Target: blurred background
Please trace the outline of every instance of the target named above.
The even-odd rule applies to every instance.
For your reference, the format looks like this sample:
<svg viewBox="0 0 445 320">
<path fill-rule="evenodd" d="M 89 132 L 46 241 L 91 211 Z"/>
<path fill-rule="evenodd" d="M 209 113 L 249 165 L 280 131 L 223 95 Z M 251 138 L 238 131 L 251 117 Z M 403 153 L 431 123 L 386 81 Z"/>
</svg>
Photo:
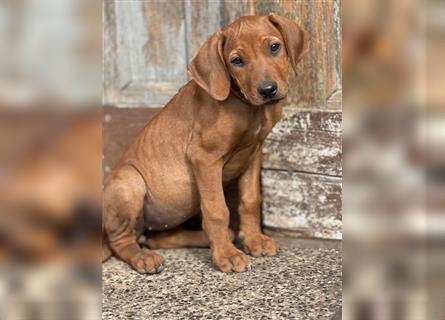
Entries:
<svg viewBox="0 0 445 320">
<path fill-rule="evenodd" d="M 101 193 L 102 163 L 101 114 L 102 62 L 101 44 L 102 34 L 100 1 L 78 0 L 2 0 L 0 4 L 0 155 L 0 319 L 100 319 Z"/>
<path fill-rule="evenodd" d="M 300 66 L 301 72 L 290 79 L 295 89 L 289 99 L 284 118 L 266 145 L 263 184 L 265 199 L 263 210 L 265 227 L 296 231 L 305 236 L 329 239 L 343 239 L 343 319 L 445 319 L 445 9 L 443 1 L 397 0 L 368 0 L 344 3 L 332 0 L 312 2 L 293 0 L 269 1 L 185 1 L 175 8 L 159 1 L 5 0 L 0 3 L 0 225 L 0 319 L 79 319 L 98 319 L 100 315 L 100 223 L 102 164 L 102 119 L 104 123 L 104 172 L 112 168 L 123 145 L 158 107 L 187 79 L 186 64 L 206 38 L 222 26 L 243 15 L 277 12 L 295 20 L 308 30 L 311 36 L 311 50 Z M 134 28 L 126 30 L 126 19 L 132 19 Z M 269 186 L 275 185 L 284 191 L 277 194 Z M 102 88 L 105 107 L 103 116 L 101 110 Z M 345 170 L 342 189 L 342 164 Z"/>
<path fill-rule="evenodd" d="M 344 4 L 342 21 L 344 106 L 343 124 L 344 134 L 344 155 L 343 230 L 344 236 L 343 251 L 343 319 L 445 319 L 445 102 L 445 3 L 441 1 L 365 1 Z"/>
</svg>

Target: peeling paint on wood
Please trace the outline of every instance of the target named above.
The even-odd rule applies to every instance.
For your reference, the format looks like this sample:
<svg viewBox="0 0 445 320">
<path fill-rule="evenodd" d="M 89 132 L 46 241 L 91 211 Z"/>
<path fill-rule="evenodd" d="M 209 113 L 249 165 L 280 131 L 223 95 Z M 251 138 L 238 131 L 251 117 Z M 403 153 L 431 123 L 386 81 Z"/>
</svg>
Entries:
<svg viewBox="0 0 445 320">
<path fill-rule="evenodd" d="M 117 69 L 115 73 L 105 72 L 105 103 L 117 105 L 124 104 L 128 95 L 142 105 L 148 106 L 160 102 L 167 102 L 170 98 L 161 94 L 157 97 L 155 92 L 148 96 L 134 90 L 129 94 L 120 89 L 131 81 L 138 88 L 140 83 L 157 81 L 170 82 L 172 87 L 178 87 L 188 79 L 187 65 L 208 37 L 225 25 L 244 15 L 266 15 L 273 11 L 297 22 L 307 30 L 310 37 L 310 50 L 299 65 L 297 75 L 290 73 L 290 85 L 293 89 L 288 98 L 289 103 L 296 105 L 313 106 L 326 106 L 328 97 L 341 88 L 341 43 L 340 0 L 328 0 L 311 2 L 295 0 L 260 1 L 244 0 L 223 1 L 219 0 L 184 1 L 171 2 L 161 1 L 116 1 L 105 1 L 105 69 Z"/>
<path fill-rule="evenodd" d="M 104 81 L 105 86 L 104 103 L 118 105 L 132 104 L 149 105 L 165 104 L 173 95 L 187 80 L 186 68 L 187 64 L 186 51 L 186 39 L 183 7 L 179 1 L 177 5 L 161 1 L 105 1 L 104 8 L 105 12 L 104 47 L 104 60 L 105 64 Z M 167 93 L 156 90 L 156 86 L 150 86 L 155 82 L 168 83 L 168 87 L 173 88 Z"/>
<path fill-rule="evenodd" d="M 269 169 L 292 170 L 336 176 L 341 176 L 342 172 L 342 144 L 341 121 L 342 117 L 341 112 L 337 112 L 309 110 L 300 111 L 297 109 L 286 108 L 283 117 L 276 125 L 267 138 L 263 150 L 264 158 L 263 167 Z"/>
<path fill-rule="evenodd" d="M 189 63 L 204 43 L 211 35 L 241 16 L 248 14 L 248 6 L 247 1 L 243 0 L 233 1 L 222 1 L 207 0 L 203 1 L 188 1 L 184 2 L 186 24 L 187 26 L 187 33 L 188 49 L 187 54 Z"/>
<path fill-rule="evenodd" d="M 188 64 L 196 54 L 199 49 L 210 36 L 215 32 L 220 29 L 220 21 L 222 20 L 219 1 L 204 1 L 188 1 L 184 2 L 185 15 L 187 30 L 187 52 Z"/>
<path fill-rule="evenodd" d="M 342 189 L 341 178 L 337 177 L 331 177 L 293 172 L 270 170 L 262 170 L 262 181 L 263 203 L 262 207 L 263 223 L 266 226 L 293 229 L 308 229 L 308 233 L 313 233 L 316 237 L 336 239 L 341 239 L 342 217 L 341 213 L 342 203 Z"/>
<path fill-rule="evenodd" d="M 185 40 L 183 30 L 183 15 L 184 15 L 182 6 L 178 5 L 172 5 L 171 3 L 155 1 L 143 1 L 142 3 L 146 26 L 148 34 L 146 43 L 144 45 L 144 53 L 147 65 L 155 64 L 165 67 L 164 63 L 168 59 L 168 55 L 178 56 L 183 55 L 179 52 L 172 52 L 169 50 L 173 49 L 176 51 L 177 47 L 177 40 L 183 41 Z"/>
<path fill-rule="evenodd" d="M 104 91 L 103 93 L 105 101 L 116 101 L 116 90 L 118 73 L 116 59 L 117 59 L 116 52 L 117 54 L 116 31 L 115 6 L 113 1 L 103 1 L 104 19 L 104 28 L 103 32 L 104 42 L 103 54 L 104 60 L 104 77 L 103 81 Z"/>
<path fill-rule="evenodd" d="M 328 97 L 326 105 L 328 109 L 334 109 L 341 110 L 342 108 L 342 89 L 337 89 L 339 90 L 336 90 Z"/>
<path fill-rule="evenodd" d="M 121 95 L 116 99 L 119 106 L 149 107 L 154 108 L 163 107 L 177 92 L 184 84 L 167 81 L 163 82 L 159 81 L 145 81 L 143 82 L 129 82 L 121 91 Z"/>
<path fill-rule="evenodd" d="M 250 15 L 252 14 L 248 11 L 250 10 L 249 4 L 247 0 L 240 0 L 236 1 L 222 1 L 221 4 L 221 10 L 223 19 L 222 20 L 220 25 L 223 27 L 234 21 L 240 17 L 243 16 Z"/>
</svg>

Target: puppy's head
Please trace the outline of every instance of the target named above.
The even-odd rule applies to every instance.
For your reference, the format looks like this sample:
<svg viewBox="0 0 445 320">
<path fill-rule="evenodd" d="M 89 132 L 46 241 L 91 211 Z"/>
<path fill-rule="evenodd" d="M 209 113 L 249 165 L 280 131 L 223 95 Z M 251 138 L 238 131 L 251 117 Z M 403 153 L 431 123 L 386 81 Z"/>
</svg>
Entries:
<svg viewBox="0 0 445 320">
<path fill-rule="evenodd" d="M 209 38 L 194 58 L 189 67 L 189 71 L 192 79 L 215 99 L 221 101 L 227 99 L 231 89 L 238 92 L 253 105 L 261 105 L 282 99 L 287 96 L 288 88 L 287 80 L 289 61 L 295 72 L 298 63 L 307 49 L 307 37 L 305 32 L 293 21 L 275 14 L 263 17 L 251 16 L 241 18 Z"/>
</svg>

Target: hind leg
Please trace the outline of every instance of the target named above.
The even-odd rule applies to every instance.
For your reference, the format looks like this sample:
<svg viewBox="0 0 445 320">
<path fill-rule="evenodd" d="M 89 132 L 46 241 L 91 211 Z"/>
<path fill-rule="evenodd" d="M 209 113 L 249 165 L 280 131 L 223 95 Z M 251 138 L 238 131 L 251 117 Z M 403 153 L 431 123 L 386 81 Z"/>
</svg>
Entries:
<svg viewBox="0 0 445 320">
<path fill-rule="evenodd" d="M 140 273 L 159 273 L 163 268 L 163 258 L 156 253 L 146 248 L 142 249 L 137 242 L 138 236 L 142 233 L 143 227 L 143 200 L 146 193 L 145 182 L 137 170 L 130 166 L 126 166 L 121 168 L 114 172 L 104 189 L 104 227 L 107 234 L 109 243 L 112 250 L 119 258 L 126 262 L 134 269 Z"/>
<path fill-rule="evenodd" d="M 106 233 L 103 233 L 102 238 L 102 262 L 104 262 L 108 260 L 112 255 L 112 253 L 108 243 L 108 240 L 105 234 Z"/>
<path fill-rule="evenodd" d="M 206 233 L 202 230 L 188 230 L 180 227 L 173 230 L 159 232 L 149 235 L 147 239 L 145 240 L 145 244 L 152 249 L 157 249 L 190 248 L 200 248 L 206 248 L 210 247 L 210 243 Z M 230 237 L 231 241 L 234 242 L 235 235 L 233 231 L 229 229 Z"/>
</svg>

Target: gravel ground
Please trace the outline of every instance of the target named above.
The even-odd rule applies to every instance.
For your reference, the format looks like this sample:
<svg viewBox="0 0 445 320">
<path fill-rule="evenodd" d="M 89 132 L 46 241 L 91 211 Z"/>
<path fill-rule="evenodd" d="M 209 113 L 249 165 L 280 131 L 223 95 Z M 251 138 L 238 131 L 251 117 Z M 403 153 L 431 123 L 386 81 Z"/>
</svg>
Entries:
<svg viewBox="0 0 445 320">
<path fill-rule="evenodd" d="M 298 238 L 276 238 L 281 246 L 277 257 L 251 258 L 251 270 L 238 274 L 224 274 L 213 269 L 210 263 L 210 249 L 189 249 L 159 250 L 166 260 L 166 268 L 158 275 L 141 275 L 132 270 L 124 263 L 114 258 L 104 263 L 102 272 L 103 288 L 102 319 L 300 319 L 304 320 L 315 319 L 341 319 L 342 277 L 341 243 L 336 241 L 311 240 Z"/>
</svg>

